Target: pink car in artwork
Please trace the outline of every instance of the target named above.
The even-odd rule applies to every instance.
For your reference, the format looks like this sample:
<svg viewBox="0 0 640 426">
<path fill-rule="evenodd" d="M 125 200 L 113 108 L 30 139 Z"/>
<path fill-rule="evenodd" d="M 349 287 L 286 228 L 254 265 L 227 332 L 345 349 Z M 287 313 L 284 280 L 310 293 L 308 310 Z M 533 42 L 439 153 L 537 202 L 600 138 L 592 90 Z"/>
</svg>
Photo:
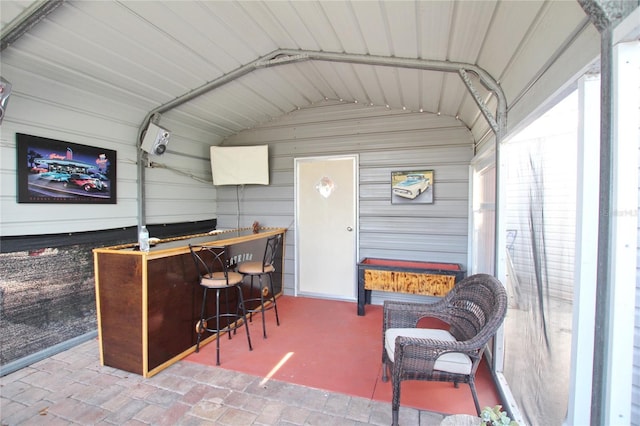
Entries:
<svg viewBox="0 0 640 426">
<path fill-rule="evenodd" d="M 89 192 L 93 190 L 102 191 L 106 190 L 108 186 L 104 182 L 97 178 L 84 174 L 80 174 L 74 173 L 69 176 L 68 180 L 64 182 L 64 186 L 67 187 L 71 185 L 77 186 L 82 188 L 86 191 Z"/>
</svg>

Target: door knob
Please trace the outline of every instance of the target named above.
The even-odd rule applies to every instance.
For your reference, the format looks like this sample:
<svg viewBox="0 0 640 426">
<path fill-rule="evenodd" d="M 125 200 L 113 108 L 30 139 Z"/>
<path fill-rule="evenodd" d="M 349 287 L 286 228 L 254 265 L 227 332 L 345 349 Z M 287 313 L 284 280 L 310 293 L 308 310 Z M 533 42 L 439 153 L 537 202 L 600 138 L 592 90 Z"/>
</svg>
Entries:
<svg viewBox="0 0 640 426">
<path fill-rule="evenodd" d="M 351 232 L 352 230 L 353 232 L 353 228 L 349 226 L 347 227 L 347 231 Z"/>
</svg>

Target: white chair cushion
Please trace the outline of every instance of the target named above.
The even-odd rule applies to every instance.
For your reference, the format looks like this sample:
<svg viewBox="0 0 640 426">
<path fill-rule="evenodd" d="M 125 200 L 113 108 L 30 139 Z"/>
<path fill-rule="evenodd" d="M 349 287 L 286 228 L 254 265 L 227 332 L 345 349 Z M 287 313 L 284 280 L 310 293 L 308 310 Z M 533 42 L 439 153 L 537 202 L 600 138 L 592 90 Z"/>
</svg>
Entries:
<svg viewBox="0 0 640 426">
<path fill-rule="evenodd" d="M 394 362 L 395 341 L 397 336 L 403 336 L 417 338 L 425 338 L 443 341 L 457 341 L 447 330 L 438 329 L 416 328 L 392 328 L 385 331 L 385 349 L 390 360 Z M 472 361 L 467 355 L 460 353 L 448 353 L 439 357 L 435 362 L 434 369 L 436 370 L 458 374 L 470 374 L 472 365 Z"/>
</svg>

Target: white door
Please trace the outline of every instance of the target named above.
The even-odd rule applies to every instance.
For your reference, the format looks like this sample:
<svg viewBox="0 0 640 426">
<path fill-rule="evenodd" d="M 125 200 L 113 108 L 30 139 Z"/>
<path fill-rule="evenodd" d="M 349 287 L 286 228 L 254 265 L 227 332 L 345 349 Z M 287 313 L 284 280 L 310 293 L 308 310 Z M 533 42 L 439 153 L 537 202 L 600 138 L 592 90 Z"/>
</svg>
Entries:
<svg viewBox="0 0 640 426">
<path fill-rule="evenodd" d="M 295 159 L 296 221 L 296 293 L 302 295 L 350 300 L 355 300 L 357 292 L 357 178 L 358 156 L 337 156 Z"/>
</svg>

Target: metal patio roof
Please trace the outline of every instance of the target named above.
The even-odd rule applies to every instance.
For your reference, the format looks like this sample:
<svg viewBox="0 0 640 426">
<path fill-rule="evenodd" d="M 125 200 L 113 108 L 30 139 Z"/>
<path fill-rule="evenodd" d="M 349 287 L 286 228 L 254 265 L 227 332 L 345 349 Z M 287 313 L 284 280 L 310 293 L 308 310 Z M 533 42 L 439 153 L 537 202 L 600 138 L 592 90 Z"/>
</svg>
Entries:
<svg viewBox="0 0 640 426">
<path fill-rule="evenodd" d="M 567 49 L 583 37 L 598 43 L 599 34 L 577 1 L 96 1 L 4 1 L 0 3 L 3 31 L 2 67 L 53 78 L 60 85 L 101 95 L 106 100 L 122 102 L 133 108 L 124 119 L 144 124 L 145 116 L 159 110 L 174 132 L 185 126 L 219 140 L 317 102 L 332 100 L 387 107 L 391 109 L 429 112 L 458 117 L 473 133 L 477 141 L 489 133 L 496 110 L 496 97 L 480 79 L 483 74 L 504 93 L 507 108 L 513 107 Z M 12 38 L 6 35 L 31 14 L 34 24 Z M 51 9 L 34 15 L 36 9 Z M 182 103 L 196 93 L 201 95 Z"/>
</svg>

